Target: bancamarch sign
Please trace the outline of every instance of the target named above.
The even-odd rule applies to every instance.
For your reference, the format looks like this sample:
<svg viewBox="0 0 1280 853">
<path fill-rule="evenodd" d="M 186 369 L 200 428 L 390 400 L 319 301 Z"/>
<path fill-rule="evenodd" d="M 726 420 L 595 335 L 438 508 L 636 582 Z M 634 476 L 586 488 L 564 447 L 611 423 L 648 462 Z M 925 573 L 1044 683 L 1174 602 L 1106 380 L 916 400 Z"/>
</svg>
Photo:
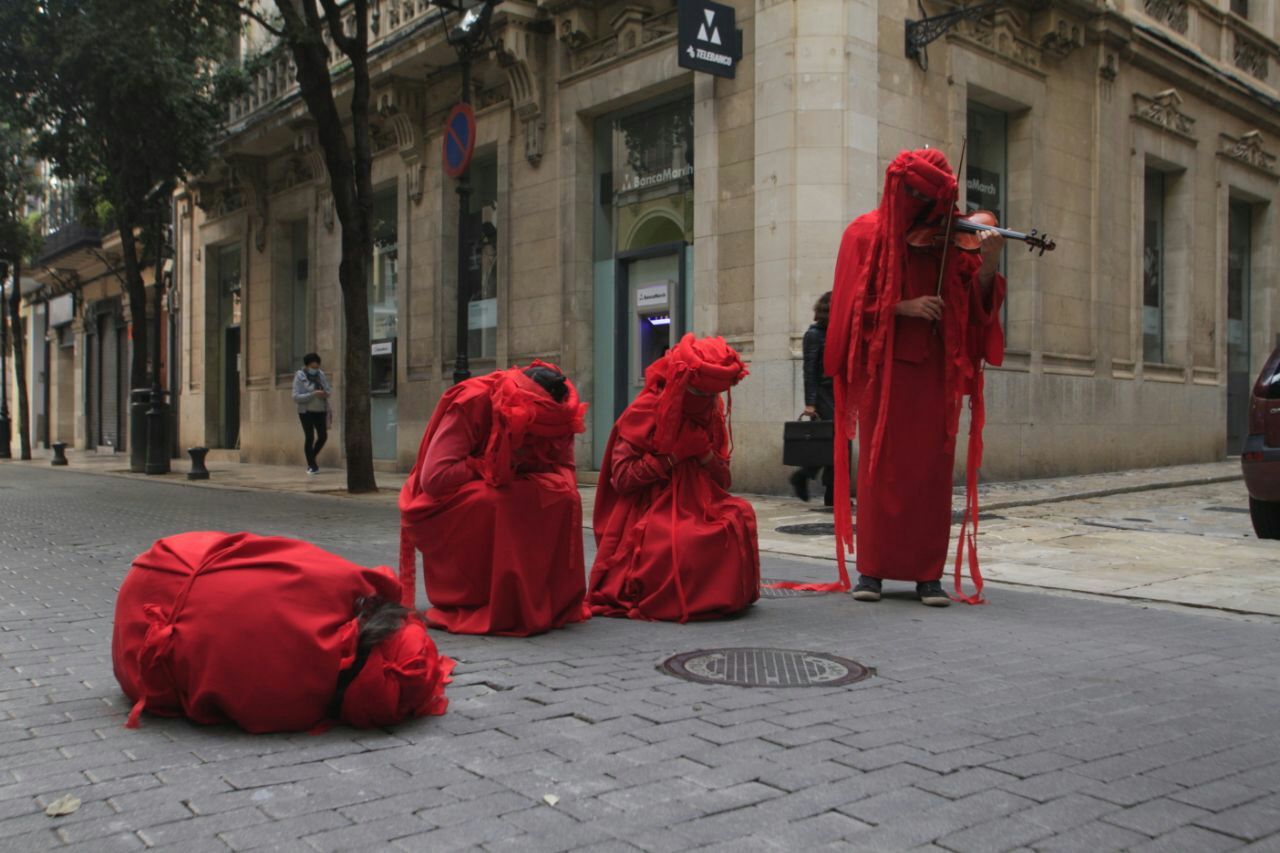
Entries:
<svg viewBox="0 0 1280 853">
<path fill-rule="evenodd" d="M 741 32 L 735 28 L 735 8 L 706 0 L 678 0 L 678 66 L 729 78 L 735 77 L 736 62 L 741 58 Z"/>
</svg>

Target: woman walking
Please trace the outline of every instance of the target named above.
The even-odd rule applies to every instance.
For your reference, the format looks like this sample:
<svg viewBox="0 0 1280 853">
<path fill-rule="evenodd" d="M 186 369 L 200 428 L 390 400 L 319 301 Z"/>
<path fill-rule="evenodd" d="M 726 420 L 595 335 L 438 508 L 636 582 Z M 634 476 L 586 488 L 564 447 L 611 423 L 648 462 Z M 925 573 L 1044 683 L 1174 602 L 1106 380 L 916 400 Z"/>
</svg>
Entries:
<svg viewBox="0 0 1280 853">
<path fill-rule="evenodd" d="M 292 394 L 297 407 L 304 434 L 304 451 L 309 475 L 319 474 L 317 459 L 327 440 L 327 431 L 331 415 L 330 399 L 332 394 L 332 386 L 322 370 L 320 355 L 308 352 L 303 358 L 304 366 L 295 373 Z"/>
</svg>

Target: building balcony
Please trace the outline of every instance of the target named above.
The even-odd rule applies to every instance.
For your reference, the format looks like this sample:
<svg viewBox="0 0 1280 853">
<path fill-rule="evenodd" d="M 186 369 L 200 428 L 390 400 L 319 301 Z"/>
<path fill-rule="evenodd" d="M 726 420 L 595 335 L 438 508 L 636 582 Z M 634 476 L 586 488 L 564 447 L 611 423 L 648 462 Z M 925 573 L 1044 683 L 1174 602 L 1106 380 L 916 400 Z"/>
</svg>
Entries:
<svg viewBox="0 0 1280 853">
<path fill-rule="evenodd" d="M 228 109 L 228 127 L 232 135 L 298 92 L 296 68 L 288 50 L 276 50 L 270 58 L 252 73 L 247 92 L 233 100 Z M 371 70 L 377 57 L 386 53 L 413 34 L 423 31 L 443 19 L 443 13 L 426 0 L 370 0 L 370 38 L 369 51 Z M 346 68 L 350 60 L 334 45 L 327 29 L 324 34 L 331 72 L 336 79 Z M 354 10 L 349 8 L 344 14 L 344 31 L 353 31 Z"/>
</svg>

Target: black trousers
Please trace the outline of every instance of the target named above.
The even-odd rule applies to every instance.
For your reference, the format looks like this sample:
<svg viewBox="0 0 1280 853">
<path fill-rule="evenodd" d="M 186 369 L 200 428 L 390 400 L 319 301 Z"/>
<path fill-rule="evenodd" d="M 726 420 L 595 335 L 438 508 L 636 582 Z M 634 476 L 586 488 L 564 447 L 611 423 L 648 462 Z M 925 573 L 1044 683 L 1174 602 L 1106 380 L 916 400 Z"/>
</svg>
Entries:
<svg viewBox="0 0 1280 853">
<path fill-rule="evenodd" d="M 834 470 L 830 465 L 819 468 L 808 468 L 802 469 L 808 479 L 815 479 L 821 471 L 821 481 L 824 487 L 824 506 L 833 506 L 833 480 Z M 819 418 L 823 420 L 834 420 L 834 392 L 830 386 L 819 386 L 815 407 Z"/>
<path fill-rule="evenodd" d="M 304 449 L 308 468 L 318 468 L 316 458 L 325 445 L 327 438 L 327 412 L 303 412 L 298 415 L 304 431 L 305 440 Z"/>
</svg>

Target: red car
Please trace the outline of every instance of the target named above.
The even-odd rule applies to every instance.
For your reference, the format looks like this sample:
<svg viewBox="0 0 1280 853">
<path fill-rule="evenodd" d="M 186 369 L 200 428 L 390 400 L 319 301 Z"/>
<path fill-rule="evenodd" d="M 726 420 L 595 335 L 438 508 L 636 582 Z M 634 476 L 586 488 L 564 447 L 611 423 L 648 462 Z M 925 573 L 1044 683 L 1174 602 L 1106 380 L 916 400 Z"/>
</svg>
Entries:
<svg viewBox="0 0 1280 853">
<path fill-rule="evenodd" d="M 1243 475 L 1250 498 L 1250 512 L 1256 535 L 1261 539 L 1280 539 L 1280 341 L 1263 368 L 1253 388 L 1248 418 L 1248 431 L 1242 454 Z"/>
</svg>

